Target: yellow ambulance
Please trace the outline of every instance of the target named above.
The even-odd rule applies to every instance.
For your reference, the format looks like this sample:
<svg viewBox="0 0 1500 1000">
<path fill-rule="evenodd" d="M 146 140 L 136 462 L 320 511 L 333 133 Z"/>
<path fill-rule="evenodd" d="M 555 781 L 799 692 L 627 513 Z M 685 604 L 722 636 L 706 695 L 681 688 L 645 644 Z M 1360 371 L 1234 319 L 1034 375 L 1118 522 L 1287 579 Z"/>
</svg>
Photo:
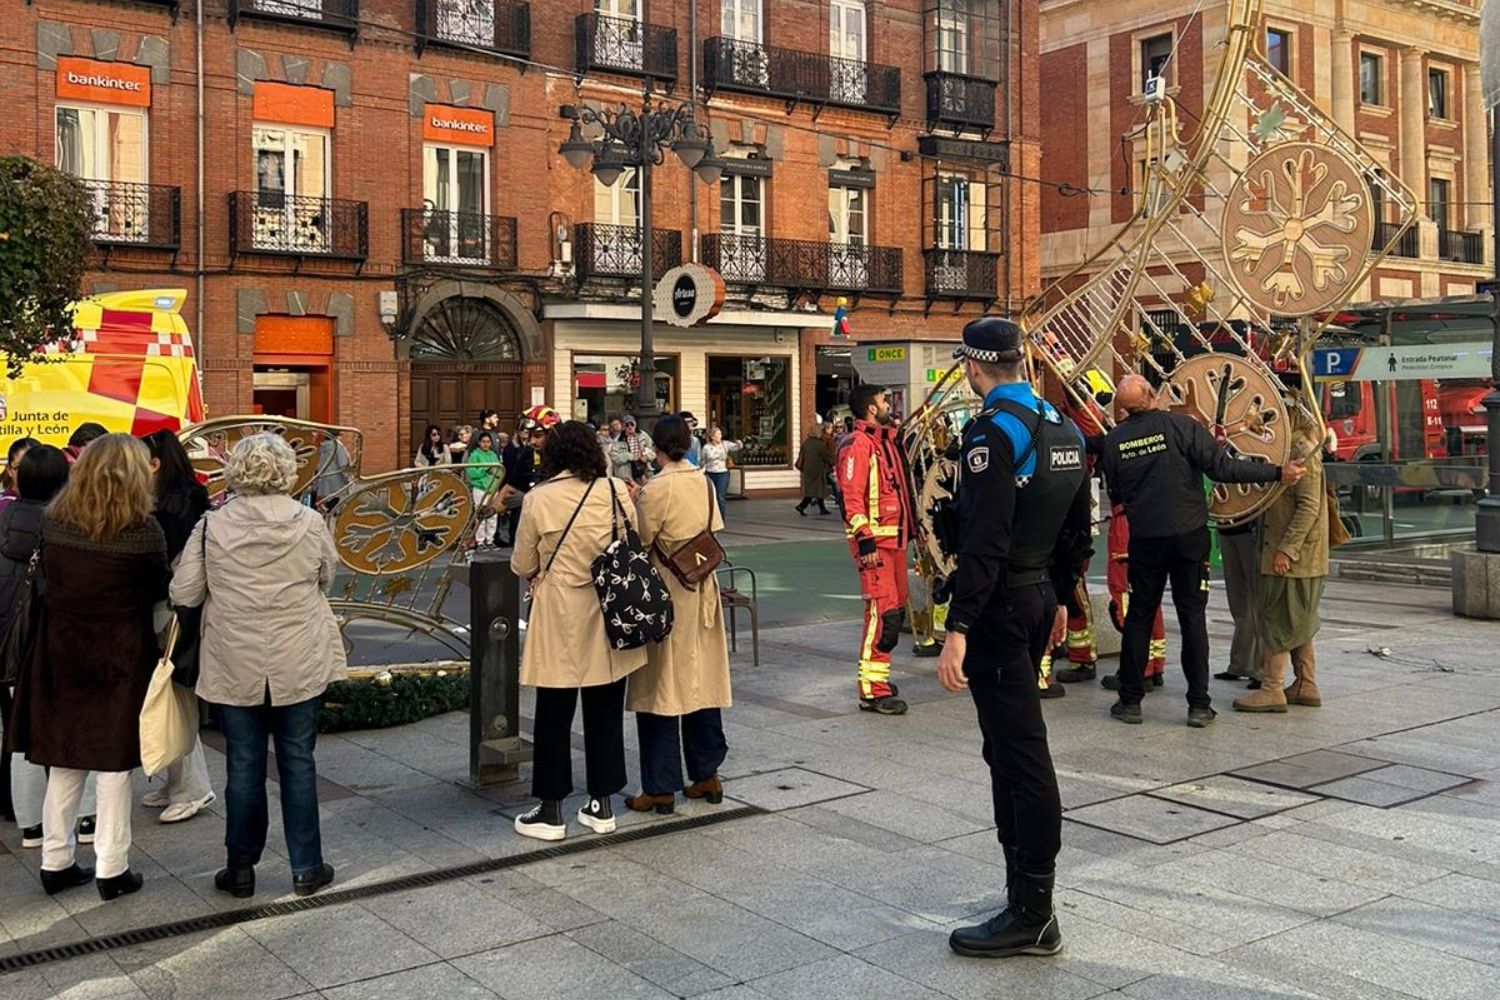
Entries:
<svg viewBox="0 0 1500 1000">
<path fill-rule="evenodd" d="M 163 428 L 175 431 L 204 419 L 204 408 L 194 347 L 181 311 L 187 292 L 183 289 L 150 289 L 103 293 L 74 304 L 72 337 L 48 346 L 40 357 L 26 363 L 19 378 L 0 378 L 0 457 L 10 441 L 27 436 L 62 448 L 78 425 L 95 421 L 110 431 L 142 436 Z"/>
</svg>

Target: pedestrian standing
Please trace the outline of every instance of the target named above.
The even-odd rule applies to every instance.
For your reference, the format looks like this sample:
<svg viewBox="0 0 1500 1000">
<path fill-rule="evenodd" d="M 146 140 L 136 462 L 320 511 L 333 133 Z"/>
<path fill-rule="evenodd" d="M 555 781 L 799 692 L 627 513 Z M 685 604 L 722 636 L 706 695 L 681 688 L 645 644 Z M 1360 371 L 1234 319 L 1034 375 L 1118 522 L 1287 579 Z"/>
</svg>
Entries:
<svg viewBox="0 0 1500 1000">
<path fill-rule="evenodd" d="M 1076 427 L 1036 394 L 1026 379 L 1020 326 L 998 316 L 969 322 L 956 356 L 962 358 L 969 385 L 984 402 L 984 410 L 965 428 L 958 465 L 959 552 L 938 677 L 948 691 L 970 690 L 983 738 L 983 757 L 990 769 L 997 834 L 1006 864 L 1006 907 L 988 921 L 952 931 L 949 946 L 958 954 L 985 958 L 1057 954 L 1063 945 L 1053 905 L 1056 859 L 1061 847 L 1061 801 L 1040 704 L 1038 681 L 1041 659 L 1067 628 L 1064 601 L 1090 551 L 1090 496 L 1086 483 L 1083 440 Z"/>
<path fill-rule="evenodd" d="M 684 421 L 689 432 L 689 447 L 684 460 L 697 469 L 702 467 L 701 451 L 702 443 L 697 435 L 698 423 L 695 416 L 689 411 L 684 410 L 678 416 Z M 653 430 L 653 443 L 655 437 Z"/>
<path fill-rule="evenodd" d="M 1313 640 L 1320 627 L 1319 607 L 1329 566 L 1329 506 L 1326 499 L 1319 426 L 1306 419 L 1296 428 L 1295 452 L 1306 456 L 1307 474 L 1273 503 L 1264 516 L 1255 597 L 1255 619 L 1264 656 L 1264 671 L 1261 688 L 1233 702 L 1236 711 L 1284 713 L 1288 704 L 1321 707 L 1321 696 L 1316 681 L 1316 666 Z M 1282 689 L 1289 662 L 1296 676 L 1292 684 Z"/>
<path fill-rule="evenodd" d="M 639 493 L 640 536 L 669 591 L 674 611 L 674 628 L 665 642 L 647 645 L 647 665 L 630 675 L 627 707 L 636 714 L 641 760 L 642 793 L 624 800 L 631 810 L 672 813 L 679 789 L 689 798 L 722 803 L 723 791 L 718 771 L 727 754 L 721 711 L 731 705 L 729 661 L 717 579 L 713 573 L 694 586 L 687 586 L 668 569 L 667 558 L 704 532 L 716 534 L 724 528 L 711 487 L 704 474 L 686 461 L 690 432 L 684 419 L 670 416 L 658 422 L 651 434 L 662 469 Z M 684 786 L 683 765 L 685 755 L 688 784 Z"/>
<path fill-rule="evenodd" d="M 846 536 L 859 573 L 861 596 L 865 604 L 858 670 L 860 709 L 883 715 L 902 715 L 908 707 L 890 681 L 890 655 L 899 642 L 908 596 L 906 555 L 914 524 L 908 476 L 891 418 L 891 409 L 885 388 L 868 383 L 855 388 L 850 400 L 857 419 L 853 436 L 840 454 L 837 464 L 839 487 L 845 497 Z"/>
<path fill-rule="evenodd" d="M 422 441 L 413 459 L 413 467 L 426 468 L 449 464 L 450 460 L 449 448 L 443 439 L 441 428 L 434 424 L 429 424 L 424 432 Z"/>
<path fill-rule="evenodd" d="M 1255 613 L 1256 587 L 1260 571 L 1260 517 L 1240 525 L 1218 528 L 1218 537 L 1224 577 L 1224 589 L 1234 626 L 1228 667 L 1213 676 L 1221 680 L 1249 680 L 1251 689 L 1260 688 L 1264 670 L 1264 657 L 1260 648 Z"/>
<path fill-rule="evenodd" d="M 465 473 L 467 482 L 470 488 L 476 514 L 479 519 L 474 541 L 478 547 L 490 547 L 494 545 L 500 515 L 493 504 L 495 491 L 503 480 L 503 466 L 493 446 L 494 437 L 491 431 L 481 429 L 472 437 L 472 445 L 465 458 L 467 466 Z"/>
<path fill-rule="evenodd" d="M 466 460 L 474 429 L 471 425 L 466 424 L 457 426 L 451 431 L 449 447 L 449 464 L 463 464 Z"/>
<path fill-rule="evenodd" d="M 353 479 L 350 470 L 352 462 L 347 449 L 341 440 L 341 432 L 335 429 L 330 431 L 319 447 L 317 471 L 314 480 L 315 495 L 328 511 L 332 511 L 342 499 L 342 493 Z"/>
<path fill-rule="evenodd" d="M 714 426 L 709 429 L 707 439 L 702 448 L 701 459 L 705 473 L 714 487 L 721 517 L 728 498 L 729 466 L 732 454 L 742 448 L 741 443 L 736 441 L 725 441 L 721 427 Z"/>
<path fill-rule="evenodd" d="M 96 422 L 85 422 L 77 427 L 71 435 L 64 453 L 70 464 L 75 462 L 84 449 L 93 441 L 110 433 L 103 425 Z"/>
<path fill-rule="evenodd" d="M 825 505 L 830 494 L 829 477 L 834 465 L 832 426 L 823 422 L 803 443 L 795 465 L 801 476 L 802 497 L 796 509 L 799 515 L 806 516 L 807 507 L 816 503 L 821 515 L 828 515 L 832 512 Z"/>
<path fill-rule="evenodd" d="M 188 456 L 179 439 L 172 431 L 163 429 L 144 438 L 150 453 L 156 504 L 154 514 L 164 533 L 169 567 L 177 562 L 195 526 L 209 509 L 209 495 L 196 476 Z M 169 824 L 191 819 L 215 800 L 201 742 L 195 738 L 192 751 L 166 767 L 166 786 L 143 796 L 142 805 L 161 809 L 160 822 Z"/>
<path fill-rule="evenodd" d="M 0 479 L 0 511 L 18 498 L 16 476 L 19 465 L 28 450 L 40 443 L 35 438 L 23 437 L 12 442 L 7 451 L 6 463 L 2 479 Z"/>
<path fill-rule="evenodd" d="M 100 896 L 106 901 L 140 890 L 144 878 L 130 870 L 132 770 L 140 765 L 139 714 L 159 655 L 152 607 L 167 594 L 168 568 L 163 531 L 151 514 L 154 505 L 148 448 L 129 434 L 111 434 L 93 440 L 80 454 L 65 485 L 49 505 L 43 523 L 39 571 L 45 580 L 46 624 L 36 657 L 23 675 L 13 718 L 20 718 L 18 737 L 31 763 L 49 768 L 43 823 L 42 884 L 49 895 L 94 880 Z M 77 866 L 75 830 L 87 773 L 97 772 L 98 824 L 95 848 L 97 872 Z"/>
<path fill-rule="evenodd" d="M 655 452 L 647 437 L 639 432 L 636 419 L 630 415 L 623 417 L 621 435 L 613 449 L 611 461 L 616 477 L 626 479 L 639 485 L 644 483 L 648 477 L 650 464 L 655 458 Z"/>
<path fill-rule="evenodd" d="M 1209 655 L 1206 618 L 1210 541 L 1203 477 L 1226 483 L 1294 483 L 1303 473 L 1303 462 L 1293 461 L 1284 466 L 1241 459 L 1203 426 L 1185 415 L 1155 408 L 1155 393 L 1143 377 L 1131 374 L 1121 381 L 1117 399 L 1126 416 L 1107 436 L 1101 462 L 1111 498 L 1125 505 L 1130 527 L 1128 563 L 1130 597 L 1121 652 L 1119 699 L 1110 711 L 1114 719 L 1139 725 L 1151 629 L 1169 579 L 1183 641 L 1182 661 L 1188 684 L 1188 726 L 1206 728 L 1216 718 L 1208 691 Z"/>
<path fill-rule="evenodd" d="M 324 592 L 333 582 L 338 560 L 333 539 L 323 517 L 289 495 L 297 480 L 297 455 L 280 435 L 259 432 L 236 443 L 223 469 L 232 500 L 198 522 L 173 575 L 170 597 L 175 606 L 202 606 L 198 697 L 212 704 L 226 742 L 226 866 L 215 875 L 215 889 L 240 899 L 255 892 L 255 866 L 260 862 L 268 834 L 267 742 L 274 742 L 282 823 L 295 894 L 308 896 L 334 881 L 334 868 L 323 860 L 315 756 L 318 714 L 328 684 L 344 678 L 347 668 L 341 632 Z"/>
<path fill-rule="evenodd" d="M 517 534 L 525 495 L 544 479 L 542 458 L 543 444 L 549 431 L 561 423 L 561 416 L 557 411 L 543 404 L 527 409 L 520 417 L 520 434 L 525 435 L 525 441 L 514 446 L 508 458 L 504 458 L 504 483 L 498 499 L 507 521 L 507 535 L 503 544 L 512 545 Z"/>
<path fill-rule="evenodd" d="M 587 804 L 577 813 L 579 823 L 599 834 L 612 833 L 617 828 L 610 798 L 626 785 L 623 732 L 626 678 L 646 663 L 646 649 L 615 650 L 608 641 L 598 595 L 594 588 L 592 564 L 614 539 L 616 526 L 637 521 L 627 486 L 610 477 L 594 437 L 582 423 L 570 420 L 547 433 L 543 447 L 544 482 L 527 494 L 511 564 L 512 571 L 530 582 L 532 600 L 519 682 L 537 688 L 533 728 L 533 793 L 539 804 L 517 817 L 513 826 L 520 835 L 547 841 L 563 840 L 567 831 L 561 803 L 573 790 L 571 733 L 578 702 L 582 702 Z"/>
</svg>

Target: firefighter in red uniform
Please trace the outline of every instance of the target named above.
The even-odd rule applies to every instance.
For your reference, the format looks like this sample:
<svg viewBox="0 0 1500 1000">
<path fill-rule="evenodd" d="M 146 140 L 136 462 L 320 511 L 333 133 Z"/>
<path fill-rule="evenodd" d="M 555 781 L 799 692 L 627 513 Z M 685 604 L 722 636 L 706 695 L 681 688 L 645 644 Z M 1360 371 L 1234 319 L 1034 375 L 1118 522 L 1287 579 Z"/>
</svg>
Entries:
<svg viewBox="0 0 1500 1000">
<path fill-rule="evenodd" d="M 838 485 L 845 502 L 846 532 L 858 572 L 865 606 L 858 671 L 860 709 L 886 715 L 901 715 L 908 709 L 890 682 L 890 654 L 899 642 L 908 597 L 907 544 L 913 529 L 912 505 L 907 476 L 885 390 L 880 386 L 860 385 L 853 393 L 849 403 L 856 419 L 855 431 L 836 458 Z"/>
</svg>

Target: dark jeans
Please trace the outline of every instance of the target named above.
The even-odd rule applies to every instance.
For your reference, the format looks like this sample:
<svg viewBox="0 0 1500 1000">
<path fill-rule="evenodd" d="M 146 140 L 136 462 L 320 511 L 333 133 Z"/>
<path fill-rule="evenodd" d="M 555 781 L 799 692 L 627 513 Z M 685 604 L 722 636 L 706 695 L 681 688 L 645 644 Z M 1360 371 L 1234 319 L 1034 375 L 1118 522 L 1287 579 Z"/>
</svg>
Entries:
<svg viewBox="0 0 1500 1000">
<path fill-rule="evenodd" d="M 623 720 L 626 678 L 613 683 L 581 688 L 537 688 L 533 741 L 533 796 L 545 801 L 560 801 L 573 792 L 571 733 L 574 714 L 581 694 L 583 717 L 587 789 L 590 796 L 600 798 L 619 792 L 626 784 L 623 736 Z"/>
<path fill-rule="evenodd" d="M 1124 626 L 1120 667 L 1120 700 L 1127 704 L 1140 704 L 1144 693 L 1143 669 L 1148 660 L 1150 633 L 1169 580 L 1182 638 L 1182 663 L 1188 684 L 1187 702 L 1190 707 L 1209 707 L 1211 702 L 1208 690 L 1209 654 L 1206 618 L 1209 572 L 1210 537 L 1207 526 L 1181 535 L 1153 538 L 1131 537 L 1128 552 L 1129 603 Z"/>
<path fill-rule="evenodd" d="M 983 736 L 983 758 L 990 769 L 997 836 L 1004 849 L 1015 852 L 1019 866 L 1028 873 L 1052 874 L 1061 844 L 1061 802 L 1040 704 L 1038 685 L 1039 667 L 1049 639 L 1057 602 L 1050 583 L 1029 585 L 1007 590 L 1002 598 L 993 599 L 982 624 L 974 629 L 968 640 L 964 667 Z"/>
<path fill-rule="evenodd" d="M 214 705 L 226 740 L 227 776 L 225 795 L 227 818 L 225 842 L 230 862 L 258 863 L 265 845 L 268 827 L 267 782 L 267 736 L 274 740 L 284 832 L 293 875 L 315 871 L 323 864 L 314 755 L 321 696 L 287 706 L 271 706 L 268 694 L 266 704 L 254 707 Z"/>
<path fill-rule="evenodd" d="M 641 757 L 641 779 L 643 793 L 650 795 L 670 794 L 684 788 L 682 764 L 685 755 L 689 781 L 696 783 L 714 776 L 728 754 L 720 708 L 710 708 L 680 716 L 665 716 L 642 712 L 636 713 Z"/>
<path fill-rule="evenodd" d="M 722 472 L 707 472 L 706 475 L 713 485 L 717 498 L 719 510 L 722 516 L 727 498 L 727 493 L 729 478 L 729 471 Z"/>
</svg>

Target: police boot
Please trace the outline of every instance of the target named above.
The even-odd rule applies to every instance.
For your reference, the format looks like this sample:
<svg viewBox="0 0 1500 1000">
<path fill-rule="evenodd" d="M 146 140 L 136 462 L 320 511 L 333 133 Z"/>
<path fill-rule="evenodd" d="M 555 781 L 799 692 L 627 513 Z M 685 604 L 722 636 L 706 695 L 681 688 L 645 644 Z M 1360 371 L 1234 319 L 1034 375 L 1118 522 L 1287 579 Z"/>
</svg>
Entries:
<svg viewBox="0 0 1500 1000">
<path fill-rule="evenodd" d="M 1233 707 L 1236 711 L 1256 713 L 1286 713 L 1288 700 L 1283 690 L 1283 682 L 1288 660 L 1287 654 L 1278 654 L 1268 657 L 1261 687 L 1245 696 L 1234 700 Z"/>
<path fill-rule="evenodd" d="M 974 957 L 997 958 L 1024 955 L 1051 956 L 1061 951 L 1062 941 L 1052 901 L 1055 875 L 1017 871 L 1012 881 L 1007 907 L 998 914 L 981 924 L 958 928 L 950 936 L 950 948 L 958 954 Z"/>
<path fill-rule="evenodd" d="M 1315 655 L 1311 642 L 1291 651 L 1291 661 L 1295 676 L 1295 681 L 1285 689 L 1285 697 L 1288 704 L 1310 707 L 1321 707 L 1321 695 L 1315 680 L 1316 670 Z"/>
</svg>

